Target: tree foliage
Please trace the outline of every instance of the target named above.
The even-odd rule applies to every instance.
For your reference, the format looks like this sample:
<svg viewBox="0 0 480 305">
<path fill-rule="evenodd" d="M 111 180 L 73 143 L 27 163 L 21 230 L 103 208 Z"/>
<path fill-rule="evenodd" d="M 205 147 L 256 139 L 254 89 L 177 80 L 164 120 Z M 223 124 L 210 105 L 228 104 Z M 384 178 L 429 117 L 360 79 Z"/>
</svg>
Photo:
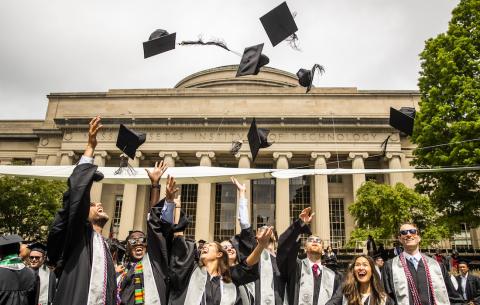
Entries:
<svg viewBox="0 0 480 305">
<path fill-rule="evenodd" d="M 34 240 L 46 240 L 48 229 L 53 220 L 56 211 L 61 207 L 62 197 L 62 193 L 66 190 L 66 186 L 64 182 L 4 176 L 0 178 L 0 234 L 7 233 L 14 234 L 18 234 L 25 239 Z"/>
<path fill-rule="evenodd" d="M 471 166 L 480 164 L 480 141 L 468 141 L 480 138 L 480 0 L 462 0 L 453 11 L 447 32 L 427 41 L 425 48 L 421 55 L 421 69 L 419 81 L 419 87 L 421 95 L 420 110 L 415 119 L 415 127 L 412 139 L 418 146 L 414 153 L 415 157 L 413 164 L 419 166 Z M 480 225 L 480 172 L 439 173 L 417 174 L 416 177 L 419 181 L 416 187 L 419 192 L 429 194 L 431 200 L 449 223 L 456 228 L 460 222 L 465 222 L 474 227 Z M 446 143 L 450 145 L 427 148 Z"/>
<path fill-rule="evenodd" d="M 358 188 L 356 201 L 349 207 L 349 211 L 355 219 L 358 227 L 351 233 L 351 240 L 366 240 L 367 236 L 371 235 L 376 239 L 391 239 L 396 237 L 398 228 L 401 223 L 409 221 L 417 224 L 422 233 L 422 238 L 427 243 L 441 240 L 449 235 L 447 227 L 442 224 L 439 214 L 430 201 L 428 197 L 417 193 L 413 190 L 400 183 L 394 187 L 369 181 Z"/>
</svg>

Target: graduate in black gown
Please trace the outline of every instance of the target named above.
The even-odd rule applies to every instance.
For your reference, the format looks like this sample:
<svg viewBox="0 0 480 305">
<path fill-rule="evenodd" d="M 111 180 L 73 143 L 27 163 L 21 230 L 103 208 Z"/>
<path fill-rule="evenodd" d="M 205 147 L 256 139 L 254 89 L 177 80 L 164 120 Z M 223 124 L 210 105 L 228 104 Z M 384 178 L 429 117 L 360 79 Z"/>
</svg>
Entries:
<svg viewBox="0 0 480 305">
<path fill-rule="evenodd" d="M 404 249 L 404 251 L 392 259 L 386 262 L 382 274 L 382 279 L 384 283 L 384 288 L 396 304 L 409 305 L 434 305 L 457 304 L 464 303 L 461 297 L 455 290 L 447 272 L 445 266 L 441 265 L 434 259 L 421 253 L 419 249 L 420 239 L 420 232 L 415 224 L 411 223 L 405 223 L 400 226 L 398 238 Z"/>
<path fill-rule="evenodd" d="M 196 305 L 238 305 L 242 304 L 242 299 L 239 291 L 238 286 L 251 282 L 251 277 L 245 275 L 245 271 L 258 263 L 261 254 L 264 248 L 268 246 L 268 241 L 272 233 L 272 229 L 265 231 L 257 240 L 258 243 L 252 252 L 241 264 L 245 264 L 238 269 L 233 266 L 229 267 L 229 256 L 227 252 L 220 243 L 216 242 L 205 243 L 200 252 L 200 256 L 198 264 L 195 259 L 195 254 L 197 251 L 194 241 L 185 239 L 182 232 L 175 233 L 172 246 L 172 254 L 170 262 L 170 279 L 171 287 L 169 301 L 171 305 L 189 304 Z"/>
<path fill-rule="evenodd" d="M 27 267 L 25 265 L 19 256 L 21 237 L 15 234 L 0 236 L 0 304 L 5 305 L 36 305 L 37 285 L 37 281 L 34 271 Z"/>
<path fill-rule="evenodd" d="M 364 255 L 360 255 L 355 257 L 349 265 L 341 288 L 337 290 L 333 298 L 328 301 L 326 305 L 393 305 L 392 299 L 388 296 L 384 290 L 379 276 L 375 268 L 375 264 L 371 257 Z"/>
<path fill-rule="evenodd" d="M 59 305 L 96 305 L 100 304 L 113 305 L 116 301 L 116 284 L 114 264 L 108 247 L 101 234 L 103 228 L 109 218 L 103 210 L 102 203 L 91 203 L 90 198 L 90 192 L 93 182 L 101 180 L 104 176 L 97 171 L 97 166 L 93 165 L 93 154 L 97 143 L 96 134 L 101 127 L 100 118 L 96 117 L 89 123 L 88 142 L 84 154 L 68 179 L 68 188 L 63 197 L 63 207 L 58 211 L 48 236 L 47 253 L 50 262 L 56 265 L 56 271 L 59 275 L 57 290 L 54 300 L 54 304 Z"/>
<path fill-rule="evenodd" d="M 30 250 L 29 257 L 30 267 L 35 273 L 37 278 L 38 284 L 38 295 L 36 303 L 39 305 L 45 305 L 52 304 L 54 298 L 56 287 L 56 277 L 54 272 L 49 269 L 45 263 L 46 257 L 46 246 L 40 243 L 36 242 L 29 245 L 28 247 Z"/>
<path fill-rule="evenodd" d="M 173 218 L 175 206 L 174 200 L 177 190 L 175 181 L 173 177 L 168 177 L 166 187 L 166 199 L 158 202 L 160 188 L 159 184 L 160 178 L 167 169 L 167 165 L 162 162 L 156 163 L 153 172 L 147 171 L 152 182 L 151 198 L 150 202 L 152 206 L 147 218 L 147 234 L 140 231 L 131 231 L 127 239 L 127 253 L 129 262 L 128 267 L 123 274 L 119 284 L 119 303 L 127 305 L 142 304 L 167 304 L 168 290 L 168 262 L 169 256 L 168 243 L 172 238 L 172 234 Z"/>
<path fill-rule="evenodd" d="M 323 305 L 330 300 L 340 285 L 341 280 L 340 275 L 321 264 L 321 258 L 323 251 L 323 242 L 319 237 L 312 235 L 309 225 L 313 217 L 310 206 L 301 212 L 298 219 L 279 237 L 279 241 L 277 253 L 277 264 L 281 274 L 282 279 L 286 282 L 288 304 L 293 305 L 306 304 Z M 302 260 L 297 258 L 300 247 L 300 243 L 299 239 L 302 234 L 310 235 L 305 244 L 306 258 Z"/>
</svg>

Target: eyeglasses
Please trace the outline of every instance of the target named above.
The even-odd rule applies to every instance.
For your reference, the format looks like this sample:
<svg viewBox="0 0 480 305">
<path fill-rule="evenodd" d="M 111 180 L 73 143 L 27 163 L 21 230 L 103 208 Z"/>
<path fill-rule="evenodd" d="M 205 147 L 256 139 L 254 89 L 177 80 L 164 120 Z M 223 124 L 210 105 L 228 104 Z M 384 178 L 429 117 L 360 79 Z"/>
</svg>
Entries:
<svg viewBox="0 0 480 305">
<path fill-rule="evenodd" d="M 223 245 L 222 248 L 227 251 L 235 248 L 231 245 Z"/>
<path fill-rule="evenodd" d="M 43 258 L 40 256 L 29 256 L 29 258 L 31 261 L 36 260 L 40 260 Z"/>
<path fill-rule="evenodd" d="M 419 232 L 418 231 L 417 229 L 408 229 L 406 230 L 400 230 L 400 234 L 402 235 L 406 235 L 410 233 L 410 234 L 415 235 Z"/>
<path fill-rule="evenodd" d="M 307 237 L 307 242 L 314 243 L 320 243 L 322 242 L 321 238 L 315 237 L 309 237 L 308 239 Z"/>
<path fill-rule="evenodd" d="M 144 237 L 140 237 L 138 238 L 134 238 L 128 239 L 128 243 L 133 246 L 137 245 L 141 245 L 146 244 L 146 238 Z"/>
</svg>

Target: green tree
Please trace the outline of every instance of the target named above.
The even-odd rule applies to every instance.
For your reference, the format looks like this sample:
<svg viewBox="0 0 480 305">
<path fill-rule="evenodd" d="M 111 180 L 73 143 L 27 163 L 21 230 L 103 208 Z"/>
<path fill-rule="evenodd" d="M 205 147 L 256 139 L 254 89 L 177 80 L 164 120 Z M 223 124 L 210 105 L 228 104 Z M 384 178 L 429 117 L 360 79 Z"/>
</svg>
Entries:
<svg viewBox="0 0 480 305">
<path fill-rule="evenodd" d="M 414 152 L 415 157 L 413 164 L 417 166 L 471 166 L 480 164 L 480 141 L 468 141 L 480 138 L 480 0 L 462 0 L 453 11 L 447 32 L 427 41 L 425 48 L 421 55 L 421 69 L 419 81 L 419 89 L 421 94 L 420 109 L 416 116 L 414 133 L 412 139 L 418 147 Z M 454 229 L 462 221 L 473 227 L 480 225 L 480 172 L 450 172 L 448 173 L 432 173 L 415 175 L 419 181 L 416 187 L 419 192 L 429 195 L 430 199 Z M 450 144 L 431 148 L 427 148 L 445 143 Z"/>
<path fill-rule="evenodd" d="M 449 235 L 448 229 L 441 221 L 439 214 L 430 201 L 428 197 L 420 194 L 400 183 L 394 187 L 369 181 L 358 188 L 356 201 L 349 207 L 349 211 L 355 219 L 358 227 L 352 232 L 350 240 L 366 240 L 367 236 L 371 235 L 376 239 L 390 239 L 396 237 L 397 231 L 401 223 L 408 221 L 415 222 L 421 231 L 422 239 L 427 243 L 439 241 Z"/>
<path fill-rule="evenodd" d="M 15 233 L 21 235 L 24 239 L 37 240 L 46 240 L 48 229 L 53 220 L 56 211 L 61 207 L 62 197 L 62 193 L 66 190 L 66 186 L 64 182 L 4 176 L 0 178 L 0 234 L 7 233 Z"/>
</svg>

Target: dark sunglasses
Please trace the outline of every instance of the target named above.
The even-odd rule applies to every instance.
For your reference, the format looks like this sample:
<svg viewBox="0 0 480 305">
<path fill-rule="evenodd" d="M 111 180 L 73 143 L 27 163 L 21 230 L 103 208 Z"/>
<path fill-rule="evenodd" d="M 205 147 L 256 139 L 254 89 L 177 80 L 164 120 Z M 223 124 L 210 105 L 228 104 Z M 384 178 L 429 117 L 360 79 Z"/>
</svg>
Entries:
<svg viewBox="0 0 480 305">
<path fill-rule="evenodd" d="M 39 260 L 43 257 L 39 256 L 29 256 L 29 259 L 32 260 Z"/>
<path fill-rule="evenodd" d="M 222 248 L 227 251 L 231 249 L 233 249 L 235 248 L 231 245 L 223 245 Z"/>
<path fill-rule="evenodd" d="M 402 235 L 406 235 L 410 233 L 410 234 L 415 235 L 419 232 L 418 231 L 417 229 L 409 229 L 407 230 L 400 230 L 400 234 Z"/>
<path fill-rule="evenodd" d="M 144 237 L 140 237 L 138 238 L 134 238 L 136 239 L 132 238 L 127 240 L 129 244 L 133 246 L 137 245 L 141 245 L 146 244 L 146 238 Z"/>
</svg>

